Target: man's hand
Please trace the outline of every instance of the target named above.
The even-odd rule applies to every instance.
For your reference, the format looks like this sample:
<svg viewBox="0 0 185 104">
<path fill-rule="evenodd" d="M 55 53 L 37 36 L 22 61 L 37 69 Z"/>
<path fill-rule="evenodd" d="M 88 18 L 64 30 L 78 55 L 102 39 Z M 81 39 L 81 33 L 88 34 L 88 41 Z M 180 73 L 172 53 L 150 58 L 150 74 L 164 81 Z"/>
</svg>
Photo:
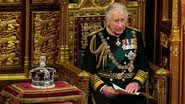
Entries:
<svg viewBox="0 0 185 104">
<path fill-rule="evenodd" d="M 140 88 L 139 84 L 137 82 L 134 82 L 130 83 L 126 86 L 125 91 L 129 93 L 133 93 L 138 91 Z"/>
<path fill-rule="evenodd" d="M 116 95 L 115 92 L 115 91 L 112 86 L 105 86 L 102 90 L 101 92 L 106 96 L 108 97 L 112 97 Z"/>
</svg>

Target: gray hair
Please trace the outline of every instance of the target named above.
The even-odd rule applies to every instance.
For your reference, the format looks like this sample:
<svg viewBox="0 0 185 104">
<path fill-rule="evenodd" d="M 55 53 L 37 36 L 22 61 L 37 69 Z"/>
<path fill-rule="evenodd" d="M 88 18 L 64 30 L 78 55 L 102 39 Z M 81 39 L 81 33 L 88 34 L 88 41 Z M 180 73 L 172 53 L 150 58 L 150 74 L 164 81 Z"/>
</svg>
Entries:
<svg viewBox="0 0 185 104">
<path fill-rule="evenodd" d="M 107 22 L 108 19 L 109 21 L 112 15 L 113 10 L 116 9 L 117 9 L 124 12 L 125 14 L 126 22 L 128 18 L 128 13 L 127 9 L 125 5 L 117 2 L 114 3 L 108 7 L 106 14 L 105 12 L 106 17 L 105 17 Z"/>
</svg>

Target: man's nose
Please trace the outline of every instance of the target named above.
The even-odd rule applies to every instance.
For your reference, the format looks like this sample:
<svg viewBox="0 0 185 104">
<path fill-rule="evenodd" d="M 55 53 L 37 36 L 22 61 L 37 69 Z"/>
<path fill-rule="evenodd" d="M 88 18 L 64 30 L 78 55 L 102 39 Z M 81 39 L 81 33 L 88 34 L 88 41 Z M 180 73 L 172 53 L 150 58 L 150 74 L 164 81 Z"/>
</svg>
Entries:
<svg viewBox="0 0 185 104">
<path fill-rule="evenodd" d="M 116 24 L 119 26 L 123 26 L 125 24 L 121 21 L 120 21 Z"/>
</svg>

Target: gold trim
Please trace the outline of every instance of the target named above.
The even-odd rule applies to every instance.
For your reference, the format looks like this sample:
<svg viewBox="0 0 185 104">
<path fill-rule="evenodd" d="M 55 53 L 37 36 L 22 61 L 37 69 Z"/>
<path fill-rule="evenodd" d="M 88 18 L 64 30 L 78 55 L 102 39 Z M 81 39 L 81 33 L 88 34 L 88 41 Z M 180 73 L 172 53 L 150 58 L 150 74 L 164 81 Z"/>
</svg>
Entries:
<svg viewBox="0 0 185 104">
<path fill-rule="evenodd" d="M 129 7 L 139 6 L 138 2 L 136 1 L 131 1 L 133 2 L 128 2 L 127 5 Z"/>
<path fill-rule="evenodd" d="M 98 86 L 103 83 L 105 83 L 101 80 L 100 80 L 94 84 L 94 89 L 97 90 Z"/>
<path fill-rule="evenodd" d="M 94 2 L 97 2 L 95 0 L 91 0 L 92 3 L 95 7 L 100 8 L 107 8 L 112 4 L 113 4 L 115 0 L 111 0 L 110 3 L 105 6 L 100 6 Z M 101 0 L 100 2 L 102 2 Z"/>
<path fill-rule="evenodd" d="M 175 46 L 170 46 L 170 56 L 178 56 L 179 54 L 179 47 L 174 45 Z"/>
<path fill-rule="evenodd" d="M 80 8 L 83 3 L 87 1 L 88 0 L 77 0 L 80 2 L 76 3 L 69 3 L 68 7 L 69 9 Z"/>
<path fill-rule="evenodd" d="M 169 73 L 169 71 L 165 69 L 161 68 L 160 70 L 157 70 L 156 74 L 159 75 L 168 75 Z"/>
<path fill-rule="evenodd" d="M 46 94 L 53 93 L 53 91 L 63 92 L 72 91 L 81 91 L 79 89 L 73 86 L 65 87 L 57 88 L 43 89 L 29 90 L 26 89 L 18 85 L 15 84 L 11 86 L 15 88 L 22 93 L 24 92 L 34 94 L 41 94 L 45 93 Z"/>
<path fill-rule="evenodd" d="M 4 80 L 2 81 L 7 80 L 17 80 L 30 79 L 30 77 L 26 77 L 25 74 L 26 73 L 19 73 L 17 74 L 0 74 L 0 81 Z"/>
<path fill-rule="evenodd" d="M 72 101 L 80 101 L 82 99 L 82 95 L 73 95 L 69 96 L 65 96 L 59 97 L 54 97 L 40 98 L 20 98 L 19 102 L 20 100 L 20 103 L 41 103 L 52 102 L 57 101 L 57 102 Z"/>
<path fill-rule="evenodd" d="M 141 70 L 139 70 L 134 78 L 134 79 L 140 81 L 143 85 L 145 81 L 148 77 L 148 72 L 145 72 Z"/>
<path fill-rule="evenodd" d="M 29 77 L 25 76 L 25 73 L 18 73 L 16 74 L 0 74 L 0 81 L 13 80 L 26 80 L 31 79 L 31 76 L 27 76 Z M 55 78 L 59 77 L 57 76 L 59 75 L 55 75 Z"/>
<path fill-rule="evenodd" d="M 98 86 L 103 83 L 104 83 L 96 74 L 94 75 L 92 75 L 90 79 L 90 82 L 94 89 L 95 90 L 97 90 Z"/>
<path fill-rule="evenodd" d="M 26 78 L 30 77 L 29 76 L 29 64 L 30 60 L 29 62 L 30 56 L 29 58 L 30 50 L 29 52 L 30 45 L 29 47 L 30 43 L 29 44 L 30 36 L 30 19 L 29 21 L 30 17 L 30 6 L 29 2 L 31 1 L 27 0 L 26 1 L 26 19 L 25 23 L 26 21 L 25 27 L 26 25 L 25 30 L 26 30 L 25 37 L 25 41 L 26 39 L 25 44 L 25 55 L 24 60 L 25 58 L 24 65 L 24 70 Z"/>
</svg>

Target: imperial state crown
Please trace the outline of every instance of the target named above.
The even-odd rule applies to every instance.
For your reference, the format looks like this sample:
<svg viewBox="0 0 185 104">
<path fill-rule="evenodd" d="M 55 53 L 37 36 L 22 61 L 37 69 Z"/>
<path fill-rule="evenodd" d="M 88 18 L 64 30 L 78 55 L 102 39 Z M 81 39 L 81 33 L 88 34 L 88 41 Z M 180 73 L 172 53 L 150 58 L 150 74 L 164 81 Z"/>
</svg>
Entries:
<svg viewBox="0 0 185 104">
<path fill-rule="evenodd" d="M 39 88 L 44 88 L 42 89 L 46 88 L 50 88 L 55 87 L 54 80 L 54 75 L 56 71 L 54 68 L 50 67 L 46 67 L 46 56 L 40 56 L 40 66 L 32 69 L 31 71 L 30 69 L 30 73 L 32 82 L 32 87 Z"/>
</svg>

